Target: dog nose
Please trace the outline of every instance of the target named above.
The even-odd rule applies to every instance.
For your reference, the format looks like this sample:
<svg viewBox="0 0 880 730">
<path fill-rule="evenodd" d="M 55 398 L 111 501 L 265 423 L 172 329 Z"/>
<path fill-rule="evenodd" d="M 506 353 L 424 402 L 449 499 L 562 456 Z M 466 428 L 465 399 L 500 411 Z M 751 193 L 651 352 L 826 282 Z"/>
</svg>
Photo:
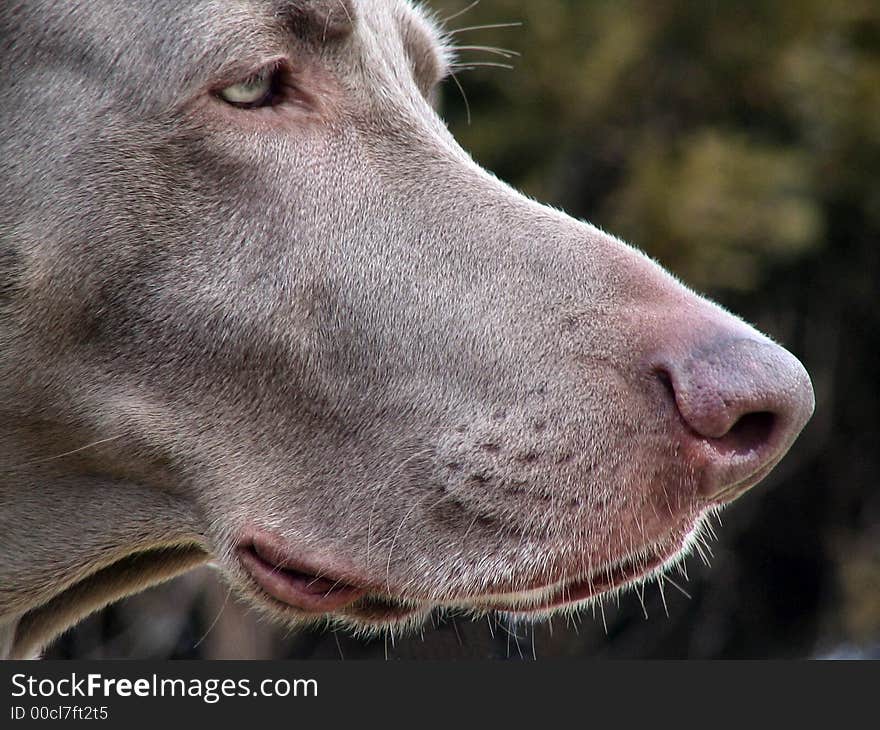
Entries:
<svg viewBox="0 0 880 730">
<path fill-rule="evenodd" d="M 787 351 L 769 341 L 740 337 L 717 339 L 691 353 L 679 362 L 669 362 L 657 371 L 672 393 L 675 404 L 684 421 L 703 443 L 709 456 L 709 465 L 700 490 L 706 498 L 734 497 L 761 479 L 784 455 L 812 415 L 814 407 L 814 395 L 810 378 L 801 363 Z"/>
</svg>

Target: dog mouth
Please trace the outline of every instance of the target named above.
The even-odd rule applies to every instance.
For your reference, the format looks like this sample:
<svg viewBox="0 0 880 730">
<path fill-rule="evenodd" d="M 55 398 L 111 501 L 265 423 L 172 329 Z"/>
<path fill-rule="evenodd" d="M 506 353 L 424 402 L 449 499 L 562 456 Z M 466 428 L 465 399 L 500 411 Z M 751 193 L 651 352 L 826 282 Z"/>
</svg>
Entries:
<svg viewBox="0 0 880 730">
<path fill-rule="evenodd" d="M 271 544 L 255 540 L 242 544 L 238 549 L 238 558 L 247 572 L 264 592 L 277 601 L 306 613 L 315 614 L 331 613 L 357 600 L 366 594 L 367 590 L 339 579 L 328 577 L 321 572 L 303 563 L 295 562 L 284 556 Z"/>
<path fill-rule="evenodd" d="M 452 598 L 448 600 L 430 600 L 393 594 L 386 590 L 340 573 L 333 575 L 310 562 L 291 558 L 272 540 L 267 542 L 256 538 L 241 543 L 237 551 L 240 562 L 266 598 L 283 610 L 291 610 L 304 618 L 334 618 L 364 627 L 382 627 L 414 621 L 425 617 L 435 609 L 449 609 L 478 614 L 497 612 L 517 618 L 542 618 L 558 611 L 580 608 L 602 595 L 622 589 L 664 571 L 685 554 L 692 538 L 699 530 L 699 519 L 690 530 L 674 534 L 637 552 L 570 578 L 544 583 L 526 590 L 497 592 Z"/>
<path fill-rule="evenodd" d="M 294 611 L 295 617 L 305 620 L 332 617 L 363 627 L 378 627 L 404 623 L 427 615 L 434 606 L 425 602 L 409 600 L 382 593 L 341 578 L 333 577 L 310 562 L 291 558 L 280 548 L 274 539 L 257 536 L 241 543 L 237 550 L 238 560 L 255 584 L 263 599 L 284 612 Z"/>
</svg>

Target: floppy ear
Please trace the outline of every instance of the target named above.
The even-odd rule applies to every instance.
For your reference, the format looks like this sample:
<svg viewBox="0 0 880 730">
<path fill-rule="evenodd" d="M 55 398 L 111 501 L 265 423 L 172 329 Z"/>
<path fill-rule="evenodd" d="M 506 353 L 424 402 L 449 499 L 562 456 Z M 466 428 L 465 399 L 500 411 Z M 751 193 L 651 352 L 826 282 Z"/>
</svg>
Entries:
<svg viewBox="0 0 880 730">
<path fill-rule="evenodd" d="M 67 591 L 60 594 L 47 603 L 25 614 L 18 623 L 0 626 L 0 659 L 26 659 L 35 657 L 58 635 L 90 614 L 126 596 L 175 577 L 206 562 L 208 555 L 196 545 L 183 545 L 133 554 L 93 574 Z"/>
<path fill-rule="evenodd" d="M 290 19 L 290 23 L 300 35 L 309 35 L 321 41 L 343 37 L 349 34 L 353 31 L 356 21 L 356 14 L 351 0 L 292 0 L 286 8 L 286 12 Z"/>
</svg>

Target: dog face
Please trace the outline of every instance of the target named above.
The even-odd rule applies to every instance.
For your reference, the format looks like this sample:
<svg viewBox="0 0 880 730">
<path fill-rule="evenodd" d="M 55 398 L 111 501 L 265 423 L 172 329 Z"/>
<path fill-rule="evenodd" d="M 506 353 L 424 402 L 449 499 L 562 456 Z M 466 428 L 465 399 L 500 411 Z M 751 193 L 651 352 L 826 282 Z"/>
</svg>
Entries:
<svg viewBox="0 0 880 730">
<path fill-rule="evenodd" d="M 744 323 L 691 292 L 640 253 L 595 228 L 528 200 L 478 167 L 454 141 L 430 103 L 450 61 L 442 34 L 425 15 L 402 0 L 208 0 L 190 3 L 27 3 L 2 11 L 2 178 L 1 334 L 15 363 L 5 366 L 3 404 L 19 413 L 18 434 L 4 434 L 21 458 L 75 451 L 52 467 L 102 488 L 93 504 L 136 488 L 185 506 L 187 530 L 245 596 L 285 621 L 331 616 L 359 628 L 417 621 L 437 604 L 542 616 L 663 569 L 690 547 L 703 517 L 759 481 L 785 453 L 813 410 L 809 379 L 797 360 Z M 172 506 L 154 519 L 173 524 Z M 143 535 L 154 516 L 143 507 Z"/>
</svg>

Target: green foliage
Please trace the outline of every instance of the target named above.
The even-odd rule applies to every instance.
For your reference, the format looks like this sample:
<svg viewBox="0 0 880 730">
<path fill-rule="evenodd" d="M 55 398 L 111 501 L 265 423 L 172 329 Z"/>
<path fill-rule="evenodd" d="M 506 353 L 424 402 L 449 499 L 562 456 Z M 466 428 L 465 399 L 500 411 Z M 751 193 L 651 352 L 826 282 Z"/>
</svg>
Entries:
<svg viewBox="0 0 880 730">
<path fill-rule="evenodd" d="M 880 225 L 880 189 L 875 183 L 880 165 L 880 3 L 863 0 L 776 2 L 644 2 L 556 0 L 487 0 L 450 23 L 450 28 L 522 20 L 523 27 L 467 31 L 453 36 L 456 43 L 507 47 L 522 53 L 514 72 L 485 69 L 460 72 L 473 111 L 473 124 L 466 126 L 456 85 L 447 86 L 448 116 L 457 135 L 477 159 L 532 195 L 587 218 L 637 244 L 698 288 L 752 291 L 778 269 L 833 245 L 835 204 L 843 199 L 876 233 Z M 463 8 L 466 0 L 433 2 L 441 18 Z M 461 51 L 461 62 L 478 57 L 474 51 Z"/>
<path fill-rule="evenodd" d="M 742 134 L 704 128 L 684 136 L 669 149 L 653 140 L 643 141 L 634 151 L 625 180 L 614 196 L 610 198 L 606 215 L 613 230 L 629 240 L 645 242 L 646 249 L 698 287 L 754 288 L 766 261 L 796 257 L 821 242 L 823 218 L 810 190 L 811 178 L 809 159 L 801 150 L 759 143 Z"/>
</svg>

